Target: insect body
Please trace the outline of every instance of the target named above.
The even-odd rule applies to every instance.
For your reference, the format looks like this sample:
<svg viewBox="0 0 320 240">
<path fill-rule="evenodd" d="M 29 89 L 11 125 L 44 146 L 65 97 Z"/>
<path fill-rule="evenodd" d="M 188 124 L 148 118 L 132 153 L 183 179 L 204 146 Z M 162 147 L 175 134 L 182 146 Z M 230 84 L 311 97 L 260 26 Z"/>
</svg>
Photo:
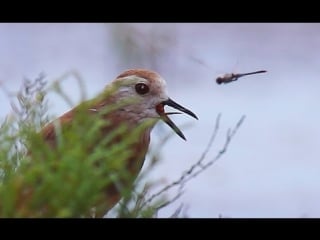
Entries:
<svg viewBox="0 0 320 240">
<path fill-rule="evenodd" d="M 267 72 L 266 70 L 261 70 L 259 71 L 252 72 L 246 73 L 228 73 L 218 77 L 216 80 L 217 84 L 227 83 L 238 80 L 239 78 L 244 76 Z"/>
</svg>

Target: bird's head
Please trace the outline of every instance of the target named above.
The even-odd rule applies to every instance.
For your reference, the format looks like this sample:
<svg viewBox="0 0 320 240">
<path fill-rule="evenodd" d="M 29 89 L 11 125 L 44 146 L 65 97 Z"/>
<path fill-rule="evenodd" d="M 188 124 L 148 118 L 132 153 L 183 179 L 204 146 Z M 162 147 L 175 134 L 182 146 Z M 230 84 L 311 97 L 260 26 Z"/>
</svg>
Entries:
<svg viewBox="0 0 320 240">
<path fill-rule="evenodd" d="M 171 127 L 179 136 L 185 140 L 185 137 L 179 128 L 171 120 L 168 115 L 177 113 L 178 112 L 165 113 L 164 106 L 166 105 L 170 106 L 195 118 L 198 119 L 194 113 L 175 102 L 168 95 L 165 80 L 157 73 L 153 71 L 142 69 L 130 69 L 119 75 L 111 84 L 116 87 L 115 94 L 117 100 L 132 98 L 134 100 L 120 109 L 128 114 L 129 114 L 138 122 L 148 119 L 161 119 Z"/>
</svg>

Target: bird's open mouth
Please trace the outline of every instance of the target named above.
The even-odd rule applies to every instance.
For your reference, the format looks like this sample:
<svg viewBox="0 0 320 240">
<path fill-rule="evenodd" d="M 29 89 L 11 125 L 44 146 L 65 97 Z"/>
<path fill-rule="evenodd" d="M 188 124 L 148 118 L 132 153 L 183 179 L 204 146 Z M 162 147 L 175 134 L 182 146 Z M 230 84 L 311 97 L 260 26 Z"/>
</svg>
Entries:
<svg viewBox="0 0 320 240">
<path fill-rule="evenodd" d="M 172 107 L 193 117 L 196 119 L 198 119 L 198 118 L 194 113 L 175 102 L 171 99 L 170 98 L 167 100 L 162 102 L 156 106 L 156 110 L 159 115 L 160 115 L 161 119 L 169 125 L 182 139 L 186 140 L 186 139 L 184 135 L 180 129 L 176 126 L 168 116 L 168 115 L 177 114 L 179 113 L 177 112 L 171 112 L 166 113 L 164 110 L 164 106 L 167 105 Z"/>
</svg>

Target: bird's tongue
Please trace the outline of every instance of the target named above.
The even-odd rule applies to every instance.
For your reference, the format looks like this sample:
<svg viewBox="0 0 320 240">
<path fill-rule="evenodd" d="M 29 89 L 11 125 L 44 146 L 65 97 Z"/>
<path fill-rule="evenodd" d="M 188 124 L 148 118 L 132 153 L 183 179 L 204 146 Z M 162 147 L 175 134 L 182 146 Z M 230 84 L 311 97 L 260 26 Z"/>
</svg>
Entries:
<svg viewBox="0 0 320 240">
<path fill-rule="evenodd" d="M 164 110 L 164 105 L 161 103 L 157 105 L 156 108 L 157 113 L 160 115 L 161 119 L 171 127 L 182 139 L 186 140 L 185 136 L 184 135 L 181 131 L 172 121 L 168 116 L 168 114 L 180 114 L 175 112 L 171 113 L 166 113 Z"/>
<path fill-rule="evenodd" d="M 161 116 L 165 114 L 166 114 L 164 110 L 164 105 L 161 103 L 157 105 L 156 108 L 157 113 Z"/>
<path fill-rule="evenodd" d="M 164 109 L 164 105 L 167 105 L 172 107 L 193 117 L 197 119 L 198 119 L 196 115 L 194 113 L 180 105 L 171 99 L 169 97 L 168 99 L 160 103 L 156 106 L 156 110 L 159 115 L 163 121 L 167 123 L 179 136 L 185 140 L 186 140 L 185 137 L 181 131 L 171 120 L 168 116 L 169 115 L 175 114 L 179 114 L 179 112 L 165 112 Z"/>
</svg>

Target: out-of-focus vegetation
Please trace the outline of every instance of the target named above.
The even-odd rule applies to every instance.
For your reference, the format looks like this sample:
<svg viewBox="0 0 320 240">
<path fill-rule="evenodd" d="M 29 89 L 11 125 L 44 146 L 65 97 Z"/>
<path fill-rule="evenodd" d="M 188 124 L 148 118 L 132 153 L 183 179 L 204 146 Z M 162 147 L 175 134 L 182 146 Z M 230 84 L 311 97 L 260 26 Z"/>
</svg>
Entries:
<svg viewBox="0 0 320 240">
<path fill-rule="evenodd" d="M 22 88 L 16 95 L 16 101 L 12 101 L 13 112 L 1 123 L 0 135 L 0 217 L 78 217 L 103 216 L 110 205 L 104 189 L 112 183 L 116 185 L 120 178 L 131 177 L 124 166 L 124 161 L 131 152 L 128 147 L 132 142 L 143 126 L 130 135 L 124 127 L 119 127 L 99 142 L 96 141 L 101 127 L 107 123 L 97 116 L 87 116 L 87 111 L 80 111 L 66 130 L 57 125 L 55 130 L 59 132 L 57 148 L 53 151 L 38 132 L 48 121 L 48 102 L 46 98 L 47 93 L 58 89 L 61 95 L 61 89 L 56 81 L 53 86 L 48 88 L 42 76 L 34 81 L 26 80 Z M 135 209 L 133 202 L 139 198 L 138 204 L 141 204 L 141 197 L 137 197 L 131 186 L 120 186 L 118 190 L 122 193 L 125 199 L 121 205 L 118 216 L 127 217 L 134 217 L 151 216 L 155 213 L 151 211 L 152 207 L 146 206 L 130 212 L 129 204 Z M 114 138 L 125 133 L 127 140 L 117 144 L 112 144 Z"/>
</svg>

